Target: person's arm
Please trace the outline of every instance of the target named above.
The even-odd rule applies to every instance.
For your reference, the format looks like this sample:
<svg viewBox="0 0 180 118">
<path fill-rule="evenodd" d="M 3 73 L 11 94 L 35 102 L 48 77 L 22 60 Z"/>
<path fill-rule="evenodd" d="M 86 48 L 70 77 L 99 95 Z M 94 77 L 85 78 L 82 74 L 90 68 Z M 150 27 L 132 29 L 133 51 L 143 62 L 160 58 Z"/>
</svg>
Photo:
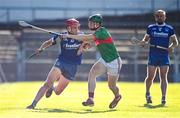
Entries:
<svg viewBox="0 0 180 118">
<path fill-rule="evenodd" d="M 46 41 L 40 46 L 39 50 L 40 49 L 44 49 L 52 45 L 53 43 L 51 39 L 50 39 Z"/>
<path fill-rule="evenodd" d="M 93 40 L 94 37 L 93 34 L 87 34 L 75 35 L 71 35 L 69 34 L 64 36 L 70 38 L 75 39 L 80 41 L 84 41 Z M 64 37 L 63 36 L 63 38 L 64 38 Z"/>
<path fill-rule="evenodd" d="M 149 44 L 151 30 L 151 25 L 149 25 L 146 31 L 146 33 L 143 38 L 140 42 L 140 45 L 144 47 L 145 46 L 147 46 L 148 42 Z"/>
<path fill-rule="evenodd" d="M 179 46 L 178 45 L 178 41 L 176 35 L 175 34 L 171 36 L 170 39 L 171 44 L 170 44 L 168 49 L 169 51 L 173 51 L 175 47 Z"/>
<path fill-rule="evenodd" d="M 140 46 L 146 46 L 150 39 L 149 35 L 147 34 L 145 34 L 143 38 L 139 43 Z"/>
<path fill-rule="evenodd" d="M 36 48 L 36 53 L 40 53 L 41 52 L 45 49 L 53 45 L 53 43 L 52 39 L 50 39 L 44 42 L 43 43 L 37 50 Z"/>
<path fill-rule="evenodd" d="M 79 55 L 91 48 L 93 46 L 89 43 L 91 42 L 84 41 L 79 48 L 78 53 L 77 51 L 77 55 Z"/>
<path fill-rule="evenodd" d="M 56 35 L 54 36 L 48 40 L 44 42 L 43 43 L 40 47 L 40 48 L 37 49 L 37 52 L 40 52 L 49 47 L 56 44 L 56 41 L 58 37 L 58 35 Z"/>
</svg>

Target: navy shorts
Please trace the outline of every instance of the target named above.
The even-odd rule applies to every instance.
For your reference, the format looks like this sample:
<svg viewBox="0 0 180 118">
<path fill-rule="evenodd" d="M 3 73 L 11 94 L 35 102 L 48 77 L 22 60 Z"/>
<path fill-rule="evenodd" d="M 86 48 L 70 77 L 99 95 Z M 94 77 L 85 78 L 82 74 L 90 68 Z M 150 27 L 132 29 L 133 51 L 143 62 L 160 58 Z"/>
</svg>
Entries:
<svg viewBox="0 0 180 118">
<path fill-rule="evenodd" d="M 148 65 L 157 66 L 169 66 L 170 64 L 170 59 L 168 55 L 156 55 L 150 54 L 149 57 L 148 61 Z"/>
<path fill-rule="evenodd" d="M 75 78 L 75 73 L 76 75 L 78 65 L 76 64 L 64 63 L 66 62 L 60 61 L 58 58 L 58 61 L 57 59 L 54 65 L 54 67 L 55 67 L 59 68 L 62 73 L 62 74 L 66 79 L 70 80 L 74 80 Z"/>
</svg>

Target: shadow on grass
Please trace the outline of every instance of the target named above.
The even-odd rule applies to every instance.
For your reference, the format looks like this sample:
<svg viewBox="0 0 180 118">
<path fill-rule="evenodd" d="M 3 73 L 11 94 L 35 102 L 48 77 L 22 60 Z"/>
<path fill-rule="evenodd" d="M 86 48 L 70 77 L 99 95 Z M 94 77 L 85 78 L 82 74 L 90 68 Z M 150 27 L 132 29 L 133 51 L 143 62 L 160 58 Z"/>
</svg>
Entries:
<svg viewBox="0 0 180 118">
<path fill-rule="evenodd" d="M 73 110 L 59 109 L 52 109 L 48 108 L 44 108 L 42 109 L 34 109 L 33 112 L 41 112 L 39 113 L 43 112 L 42 113 L 46 112 L 47 114 L 47 112 L 50 113 L 72 113 L 81 114 L 94 113 L 98 113 L 113 112 L 118 110 L 114 109 L 104 110 L 99 110 L 87 109 Z"/>
<path fill-rule="evenodd" d="M 161 104 L 156 105 L 148 104 L 144 104 L 144 107 L 148 108 L 153 109 L 159 108 L 166 107 L 165 105 Z"/>
</svg>

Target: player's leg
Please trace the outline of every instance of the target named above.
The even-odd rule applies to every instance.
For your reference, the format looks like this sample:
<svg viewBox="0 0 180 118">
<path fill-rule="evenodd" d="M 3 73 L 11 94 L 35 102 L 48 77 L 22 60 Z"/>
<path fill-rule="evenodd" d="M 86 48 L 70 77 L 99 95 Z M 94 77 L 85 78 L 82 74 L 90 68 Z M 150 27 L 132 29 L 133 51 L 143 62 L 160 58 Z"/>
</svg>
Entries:
<svg viewBox="0 0 180 118">
<path fill-rule="evenodd" d="M 107 65 L 108 82 L 108 86 L 111 91 L 113 92 L 114 96 L 114 98 L 112 102 L 110 103 L 109 108 L 113 108 L 116 107 L 116 106 L 120 100 L 122 96 L 120 95 L 118 85 L 117 87 L 117 83 L 119 76 L 119 74 L 121 69 L 122 63 L 121 58 L 119 58 L 115 60 Z"/>
<path fill-rule="evenodd" d="M 154 79 L 157 71 L 157 67 L 155 66 L 148 65 L 147 68 L 147 76 L 145 80 L 146 91 L 146 95 L 145 95 L 147 103 L 152 103 L 151 97 L 150 94 L 150 89 Z"/>
<path fill-rule="evenodd" d="M 53 89 L 54 91 L 56 94 L 56 95 L 60 95 L 63 91 L 68 85 L 70 81 L 75 79 L 75 73 L 76 75 L 78 65 L 76 64 L 71 64 L 63 62 L 58 62 L 60 63 L 56 63 L 55 65 L 60 71 L 61 69 L 61 73 L 59 75 L 59 80 L 57 85 L 56 86 L 49 89 L 48 90 L 46 93 L 47 97 L 50 97 L 52 93 Z"/>
<path fill-rule="evenodd" d="M 83 102 L 82 104 L 85 106 L 93 106 L 94 104 L 93 100 L 94 98 L 94 93 L 96 85 L 96 77 L 97 77 L 105 73 L 106 72 L 106 68 L 105 65 L 100 61 L 103 59 L 99 59 L 92 67 L 89 73 L 88 80 L 88 97 L 87 101 Z"/>
<path fill-rule="evenodd" d="M 118 80 L 118 78 L 119 76 L 108 75 L 108 84 L 109 88 L 113 93 L 115 97 L 114 98 L 112 102 L 110 103 L 109 108 L 113 108 L 116 107 L 116 106 L 122 97 L 120 93 L 119 94 L 119 89 L 116 84 Z"/>
<path fill-rule="evenodd" d="M 31 105 L 26 108 L 30 109 L 34 109 L 36 105 L 39 101 L 44 95 L 47 90 L 51 87 L 52 87 L 52 86 L 54 82 L 55 81 L 59 78 L 60 72 L 61 74 L 60 70 L 55 67 L 53 67 L 49 73 L 46 80 L 44 84 L 39 90 L 34 99 Z"/>
<path fill-rule="evenodd" d="M 61 75 L 59 79 L 58 84 L 54 87 L 54 91 L 56 95 L 60 95 L 68 85 L 70 81 L 71 80 L 66 79 L 61 73 Z"/>
<path fill-rule="evenodd" d="M 163 105 L 166 104 L 166 95 L 168 83 L 167 74 L 168 76 L 169 66 L 161 66 L 159 70 L 160 72 L 159 71 L 160 75 L 160 83 L 162 95 L 162 101 L 161 102 Z"/>
<path fill-rule="evenodd" d="M 168 83 L 167 74 L 168 76 L 169 67 L 170 63 L 170 59 L 168 55 L 163 55 L 165 56 L 161 56 L 160 67 L 159 71 L 160 83 L 162 95 L 162 97 L 161 101 L 162 105 L 165 105 L 166 103 L 166 95 Z"/>
</svg>

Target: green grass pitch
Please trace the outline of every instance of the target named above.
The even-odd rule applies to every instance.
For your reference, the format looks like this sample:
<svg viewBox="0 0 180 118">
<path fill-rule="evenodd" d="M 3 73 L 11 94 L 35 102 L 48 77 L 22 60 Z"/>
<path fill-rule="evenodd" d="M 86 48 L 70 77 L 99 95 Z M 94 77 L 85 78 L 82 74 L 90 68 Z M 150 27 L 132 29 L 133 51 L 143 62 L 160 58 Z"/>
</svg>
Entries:
<svg viewBox="0 0 180 118">
<path fill-rule="evenodd" d="M 27 105 L 29 105 L 32 101 L 39 88 L 44 82 L 21 82 L 19 83 L 10 83 L 0 84 L 0 118 L 60 118 L 180 118 L 180 84 L 169 83 L 168 89 L 167 102 L 166 106 L 162 107 L 160 104 L 161 100 L 161 93 L 159 83 L 154 83 L 151 90 L 152 97 L 153 103 L 152 105 L 146 105 L 145 102 L 144 88 L 144 83 L 130 83 L 119 82 L 118 85 L 122 94 L 123 98 L 115 109 L 111 110 L 107 107 L 113 98 L 113 96 L 111 92 L 108 88 L 107 82 L 97 82 L 97 85 L 95 93 L 95 107 L 85 107 L 81 105 L 82 101 L 86 100 L 87 96 L 87 82 L 74 82 L 70 83 L 68 87 L 61 95 L 57 96 L 54 94 L 48 99 L 44 97 L 41 100 L 37 105 L 36 110 L 31 110 L 25 109 Z"/>
</svg>

